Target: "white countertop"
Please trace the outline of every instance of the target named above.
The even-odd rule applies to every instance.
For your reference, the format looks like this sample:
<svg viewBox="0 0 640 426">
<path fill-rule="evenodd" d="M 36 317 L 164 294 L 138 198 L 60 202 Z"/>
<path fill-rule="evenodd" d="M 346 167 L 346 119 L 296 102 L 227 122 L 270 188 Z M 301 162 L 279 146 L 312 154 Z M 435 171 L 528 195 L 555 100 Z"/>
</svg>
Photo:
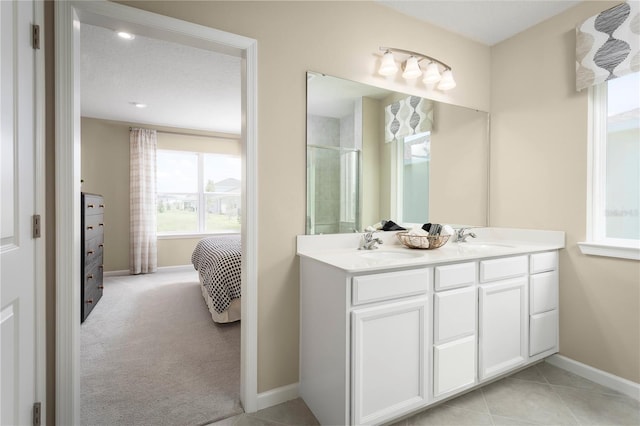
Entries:
<svg viewBox="0 0 640 426">
<path fill-rule="evenodd" d="M 395 232 L 379 232 L 375 235 L 384 241 L 376 250 L 358 250 L 361 234 L 306 235 L 298 236 L 297 254 L 335 267 L 349 273 L 358 273 L 420 266 L 497 257 L 552 250 L 564 248 L 564 231 L 548 231 L 502 228 L 474 228 L 473 232 L 477 235 L 476 239 L 468 238 L 468 243 L 454 243 L 450 241 L 440 248 L 428 250 L 410 249 L 402 245 L 395 236 Z"/>
</svg>

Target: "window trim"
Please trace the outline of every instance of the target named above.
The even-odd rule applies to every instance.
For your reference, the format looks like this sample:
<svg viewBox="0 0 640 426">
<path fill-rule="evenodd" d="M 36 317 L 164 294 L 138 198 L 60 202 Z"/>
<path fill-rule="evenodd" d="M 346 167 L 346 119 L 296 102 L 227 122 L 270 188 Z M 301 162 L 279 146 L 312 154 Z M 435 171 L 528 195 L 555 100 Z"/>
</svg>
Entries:
<svg viewBox="0 0 640 426">
<path fill-rule="evenodd" d="M 588 139 L 587 162 L 587 224 L 586 241 L 577 243 L 583 254 L 627 259 L 640 260 L 640 240 L 607 238 L 605 232 L 606 220 L 603 213 L 604 209 L 600 208 L 603 204 L 606 183 L 604 173 L 606 169 L 606 142 L 607 138 L 606 105 L 608 84 L 604 82 L 590 87 L 588 91 Z"/>
<path fill-rule="evenodd" d="M 236 231 L 225 230 L 218 232 L 206 231 L 206 214 L 205 212 L 206 196 L 212 192 L 205 192 L 204 173 L 204 161 L 205 155 L 233 156 L 231 154 L 202 151 L 197 151 L 173 149 L 167 149 L 163 148 L 156 151 L 161 151 L 193 154 L 197 156 L 197 162 L 198 174 L 197 178 L 198 192 L 194 193 L 161 192 L 156 190 L 156 201 L 159 194 L 183 194 L 181 195 L 193 194 L 197 200 L 198 206 L 198 215 L 197 219 L 198 229 L 193 231 L 165 231 L 159 232 L 156 228 L 156 235 L 158 239 L 174 239 L 199 238 L 216 235 L 227 235 L 240 234 L 242 230 Z M 237 195 L 241 197 L 241 193 L 229 193 L 229 195 Z"/>
</svg>

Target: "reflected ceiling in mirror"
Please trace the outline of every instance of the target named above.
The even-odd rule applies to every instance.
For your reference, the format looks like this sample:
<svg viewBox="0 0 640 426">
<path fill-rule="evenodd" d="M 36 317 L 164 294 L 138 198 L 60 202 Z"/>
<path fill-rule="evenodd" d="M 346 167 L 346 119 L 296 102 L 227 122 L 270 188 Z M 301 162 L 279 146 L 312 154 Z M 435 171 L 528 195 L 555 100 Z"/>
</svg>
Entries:
<svg viewBox="0 0 640 426">
<path fill-rule="evenodd" d="M 309 72 L 307 76 L 307 234 L 324 234 L 360 231 L 385 219 L 404 224 L 418 224 L 430 222 L 487 226 L 489 120 L 488 113 L 413 96 L 322 74 Z"/>
</svg>

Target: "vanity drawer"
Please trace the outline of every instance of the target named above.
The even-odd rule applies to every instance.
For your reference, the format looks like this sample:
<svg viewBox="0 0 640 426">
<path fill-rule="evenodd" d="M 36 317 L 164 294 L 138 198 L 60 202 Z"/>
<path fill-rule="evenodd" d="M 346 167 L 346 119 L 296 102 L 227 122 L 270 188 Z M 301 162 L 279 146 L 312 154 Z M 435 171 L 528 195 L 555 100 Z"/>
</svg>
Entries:
<svg viewBox="0 0 640 426">
<path fill-rule="evenodd" d="M 436 344 L 459 337 L 476 333 L 476 320 L 477 316 L 476 311 L 477 298 L 476 287 L 467 287 L 434 294 L 434 344 Z"/>
<path fill-rule="evenodd" d="M 432 274 L 432 268 L 422 268 L 411 270 L 374 274 L 370 275 L 357 276 L 352 278 L 352 297 L 353 305 L 357 305 L 390 299 L 426 293 L 428 291 Z"/>
<path fill-rule="evenodd" d="M 470 262 L 464 263 L 435 267 L 435 289 L 436 291 L 472 285 L 476 283 L 477 269 L 476 262 Z"/>
<path fill-rule="evenodd" d="M 536 314 L 558 308 L 558 278 L 557 271 L 551 271 L 530 276 L 530 314 Z"/>
<path fill-rule="evenodd" d="M 532 254 L 530 257 L 530 273 L 533 274 L 549 271 L 556 270 L 558 262 L 558 253 L 555 251 L 551 252 Z"/>
<path fill-rule="evenodd" d="M 480 282 L 487 282 L 526 275 L 528 271 L 528 256 L 519 256 L 488 260 L 480 261 Z"/>
</svg>

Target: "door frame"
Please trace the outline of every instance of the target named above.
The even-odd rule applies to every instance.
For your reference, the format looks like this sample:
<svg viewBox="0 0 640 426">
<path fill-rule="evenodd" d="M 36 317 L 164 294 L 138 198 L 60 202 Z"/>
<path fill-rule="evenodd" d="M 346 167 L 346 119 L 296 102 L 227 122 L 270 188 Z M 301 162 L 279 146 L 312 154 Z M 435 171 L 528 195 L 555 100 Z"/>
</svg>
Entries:
<svg viewBox="0 0 640 426">
<path fill-rule="evenodd" d="M 243 170 L 242 263 L 241 380 L 240 396 L 246 412 L 257 412 L 257 245 L 258 239 L 257 142 L 257 40 L 107 1 L 91 1 L 55 1 L 55 50 L 57 60 L 55 66 L 55 143 L 56 239 L 56 424 L 79 424 L 80 420 L 80 278 L 78 273 L 80 266 L 80 167 L 79 22 L 119 21 L 134 28 L 144 28 L 148 33 L 169 34 L 175 39 L 189 40 L 217 46 L 228 53 L 235 53 L 242 58 L 242 114 Z"/>
</svg>

